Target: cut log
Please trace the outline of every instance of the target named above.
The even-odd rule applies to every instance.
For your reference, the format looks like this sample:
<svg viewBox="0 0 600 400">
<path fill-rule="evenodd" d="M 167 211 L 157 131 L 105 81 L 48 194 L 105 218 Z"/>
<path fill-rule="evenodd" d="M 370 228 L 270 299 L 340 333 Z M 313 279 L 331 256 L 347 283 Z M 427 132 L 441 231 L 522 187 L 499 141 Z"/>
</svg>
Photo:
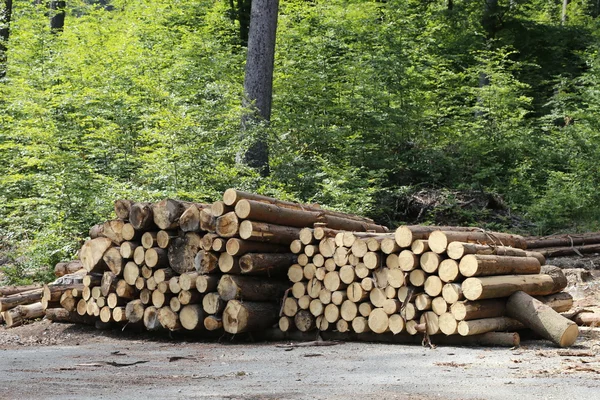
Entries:
<svg viewBox="0 0 600 400">
<path fill-rule="evenodd" d="M 201 306 L 197 304 L 191 304 L 183 307 L 182 308 L 179 313 L 179 319 L 181 324 L 184 329 L 189 330 L 202 330 L 206 329 L 204 323 L 206 316 Z"/>
<path fill-rule="evenodd" d="M 542 296 L 557 293 L 566 287 L 566 278 L 560 269 L 552 271 L 547 269 L 545 270 L 554 275 L 545 273 L 538 275 L 518 275 L 496 276 L 476 278 L 468 278 L 462 284 L 462 290 L 466 299 L 471 300 L 477 300 L 493 298 L 507 297 L 518 291 L 523 291 L 528 294 Z"/>
<path fill-rule="evenodd" d="M 146 249 L 148 249 L 157 246 L 157 232 L 151 231 L 147 232 L 146 232 L 142 235 L 141 242 L 142 246 Z"/>
<path fill-rule="evenodd" d="M 412 242 L 411 246 L 411 250 L 414 254 L 419 255 L 420 255 L 430 250 L 429 247 L 427 240 L 419 239 L 417 239 Z"/>
<path fill-rule="evenodd" d="M 205 317 L 204 322 L 204 327 L 209 331 L 215 331 L 223 329 L 223 322 L 221 316 L 218 316 L 210 315 Z"/>
<path fill-rule="evenodd" d="M 600 326 L 600 314 L 592 312 L 580 312 L 571 319 L 578 325 L 583 326 L 587 326 L 596 327 Z"/>
<path fill-rule="evenodd" d="M 13 295 L 38 289 L 42 289 L 42 286 L 38 284 L 32 284 L 32 285 L 10 286 L 8 286 L 0 287 L 0 297 L 4 297 Z"/>
<path fill-rule="evenodd" d="M 409 275 L 409 281 L 413 287 L 422 287 L 424 284 L 427 278 L 427 274 L 422 270 L 418 269 L 411 271 Z"/>
<path fill-rule="evenodd" d="M 289 253 L 282 253 L 278 254 L 274 253 L 249 253 L 242 256 L 239 261 L 241 272 L 245 274 L 279 274 L 284 273 L 295 263 L 297 259 L 296 255 Z"/>
<path fill-rule="evenodd" d="M 180 229 L 184 232 L 198 232 L 201 230 L 200 223 L 200 214 L 201 212 L 196 205 L 191 205 L 183 212 L 179 219 L 179 223 Z"/>
<path fill-rule="evenodd" d="M 570 293 L 564 292 L 560 292 L 558 293 L 546 296 L 538 296 L 535 298 L 543 303 L 560 313 L 569 311 L 573 305 L 573 298 Z"/>
<path fill-rule="evenodd" d="M 75 312 L 70 312 L 62 308 L 53 308 L 45 310 L 45 318 L 53 322 L 75 323 L 82 324 L 86 324 L 90 325 L 95 323 L 95 318 L 86 316 L 82 316 Z"/>
<path fill-rule="evenodd" d="M 130 200 L 123 199 L 119 199 L 114 202 L 114 207 L 115 213 L 118 219 L 123 220 L 128 220 L 129 218 L 130 209 L 134 202 Z"/>
<path fill-rule="evenodd" d="M 139 244 L 134 242 L 126 241 L 121 244 L 119 248 L 122 258 L 127 260 L 129 259 L 133 259 L 133 256 L 136 248 L 139 247 Z"/>
<path fill-rule="evenodd" d="M 123 280 L 118 280 L 116 285 L 115 292 L 119 297 L 126 299 L 132 299 L 136 296 L 137 292 L 134 286 L 128 284 Z"/>
<path fill-rule="evenodd" d="M 182 326 L 179 320 L 179 315 L 175 312 L 168 306 L 166 306 L 161 308 L 158 312 L 158 319 L 162 326 L 171 331 L 176 331 L 182 329 Z"/>
<path fill-rule="evenodd" d="M 569 247 L 587 245 L 600 243 L 600 232 L 591 232 L 593 233 L 556 235 L 543 237 L 530 237 L 524 238 L 527 244 L 527 248 L 531 249 L 544 248 Z"/>
<path fill-rule="evenodd" d="M 143 231 L 136 230 L 131 223 L 126 223 L 123 225 L 122 232 L 123 240 L 126 241 L 136 241 L 140 240 L 142 235 L 143 235 Z"/>
<path fill-rule="evenodd" d="M 26 320 L 31 319 L 39 318 L 44 316 L 44 308 L 41 302 L 36 302 L 36 303 L 25 305 L 19 305 L 3 313 L 4 321 L 7 328 L 15 327 L 23 324 Z"/>
<path fill-rule="evenodd" d="M 178 294 L 178 299 L 181 305 L 193 304 L 198 303 L 202 300 L 202 295 L 197 291 L 181 290 Z"/>
<path fill-rule="evenodd" d="M 145 252 L 144 259 L 145 264 L 150 268 L 156 268 L 167 267 L 169 264 L 168 251 L 162 248 L 156 247 L 147 249 Z"/>
<path fill-rule="evenodd" d="M 223 327 L 226 332 L 234 334 L 253 331 L 263 330 L 270 327 L 275 324 L 278 320 L 279 307 L 275 304 L 254 302 L 247 301 L 243 302 L 236 300 L 230 300 L 223 312 Z"/>
<path fill-rule="evenodd" d="M 211 233 L 216 233 L 217 217 L 213 215 L 211 209 L 205 208 L 200 211 L 200 230 L 205 231 Z"/>
<path fill-rule="evenodd" d="M 75 273 L 83 268 L 83 266 L 80 260 L 73 260 L 73 261 L 57 263 L 54 269 L 55 275 L 56 277 L 60 277 L 69 274 Z M 0 288 L 0 296 L 3 296 L 2 288 Z M 36 286 L 34 285 L 28 285 L 31 286 Z"/>
<path fill-rule="evenodd" d="M 108 267 L 110 271 L 116 275 L 121 275 L 125 263 L 122 256 L 119 247 L 112 247 L 107 249 L 103 256 L 103 260 Z"/>
<path fill-rule="evenodd" d="M 215 292 L 212 292 L 205 295 L 202 300 L 202 306 L 204 310 L 207 314 L 220 314 L 225 308 L 227 302 L 219 296 L 219 294 Z"/>
<path fill-rule="evenodd" d="M 439 317 L 440 316 L 445 313 L 448 312 L 449 306 L 448 308 L 448 303 L 440 296 L 439 296 L 432 299 L 431 307 L 432 311 L 436 313 Z"/>
<path fill-rule="evenodd" d="M 170 278 L 168 282 L 169 287 L 169 291 L 174 294 L 178 294 L 181 290 L 181 288 L 179 284 L 179 276 L 174 276 Z M 175 310 L 173 311 L 177 311 L 179 310 Z"/>
<path fill-rule="evenodd" d="M 572 256 L 582 254 L 600 253 L 600 244 L 596 243 L 596 244 L 583 245 L 579 246 L 558 247 L 540 248 L 534 249 L 543 256 L 548 258 L 553 257 L 559 257 Z"/>
<path fill-rule="evenodd" d="M 226 249 L 227 253 L 233 256 L 239 256 L 243 255 L 247 253 L 288 253 L 288 248 L 282 245 L 270 243 L 266 243 L 251 241 L 247 241 L 235 238 L 231 238 L 227 240 Z"/>
<path fill-rule="evenodd" d="M 112 320 L 118 323 L 127 322 L 127 320 L 124 307 L 115 307 L 112 311 Z"/>
<path fill-rule="evenodd" d="M 433 298 L 441 295 L 443 287 L 443 283 L 441 279 L 436 275 L 431 275 L 425 280 L 424 287 L 425 293 L 426 293 Z"/>
<path fill-rule="evenodd" d="M 439 265 L 443 260 L 442 256 L 432 251 L 428 251 L 420 256 L 420 265 L 422 270 L 429 274 L 436 273 L 438 269 Z"/>
<path fill-rule="evenodd" d="M 380 256 L 380 253 L 372 252 L 367 252 L 363 258 L 363 262 L 366 266 L 368 269 L 372 270 L 380 267 L 383 266 L 383 257 Z"/>
<path fill-rule="evenodd" d="M 421 293 L 416 296 L 415 301 L 415 306 L 417 310 L 422 311 L 431 309 L 432 299 L 430 296 L 424 293 Z"/>
<path fill-rule="evenodd" d="M 458 227 L 427 226 L 416 225 L 412 226 L 400 226 L 395 232 L 395 239 L 398 245 L 402 248 L 409 248 L 416 239 L 427 239 L 431 232 L 438 230 L 454 230 L 467 232 L 470 231 L 480 231 L 480 228 Z"/>
<path fill-rule="evenodd" d="M 409 250 L 404 250 L 400 252 L 398 260 L 399 268 L 404 271 L 409 272 L 417 268 L 420 264 L 420 257 L 415 254 Z"/>
<path fill-rule="evenodd" d="M 246 276 L 223 275 L 220 280 L 217 289 L 220 296 L 227 301 L 235 299 L 241 299 L 245 301 L 279 301 L 288 287 L 287 283 L 274 281 L 267 281 L 261 278 Z M 312 298 L 318 298 L 318 291 L 315 297 Z"/>
<path fill-rule="evenodd" d="M 117 282 L 118 279 L 116 274 L 110 271 L 106 271 L 103 275 L 101 283 L 101 291 L 102 295 L 106 297 L 110 293 L 115 291 Z"/>
<path fill-rule="evenodd" d="M 11 309 L 17 306 L 35 303 L 41 301 L 43 293 L 43 288 L 40 288 L 26 291 L 3 297 L 0 297 L 0 313 Z"/>
<path fill-rule="evenodd" d="M 335 239 L 330 237 L 326 237 L 319 242 L 319 252 L 323 257 L 328 258 L 332 257 L 335 253 L 336 248 Z"/>
<path fill-rule="evenodd" d="M 179 277 L 179 283 L 181 290 L 185 290 L 190 291 L 188 290 L 196 289 L 196 282 L 197 278 L 200 274 L 196 272 L 186 272 L 188 273 L 181 274 Z"/>
<path fill-rule="evenodd" d="M 70 312 L 75 311 L 79 298 L 75 298 L 72 294 L 72 290 L 66 290 L 61 296 L 60 300 L 59 302 L 61 307 Z M 48 308 L 47 306 L 46 309 Z"/>
<path fill-rule="evenodd" d="M 371 331 L 375 332 L 380 334 L 389 331 L 389 315 L 381 308 L 375 308 L 370 314 L 368 318 L 368 325 Z"/>
<path fill-rule="evenodd" d="M 441 280 L 446 283 L 453 282 L 458 280 L 462 277 L 460 273 L 459 265 L 457 261 L 452 259 L 446 259 L 441 262 L 438 268 L 438 275 Z"/>
<path fill-rule="evenodd" d="M 178 237 L 176 231 L 172 231 L 162 230 L 158 232 L 157 231 L 156 240 L 157 246 L 162 249 L 168 249 L 168 247 L 171 241 Z"/>
<path fill-rule="evenodd" d="M 139 266 L 143 266 L 144 265 L 145 255 L 145 248 L 142 246 L 138 246 L 134 251 L 133 255 L 133 259 L 135 263 Z"/>
<path fill-rule="evenodd" d="M 448 257 L 455 260 L 459 260 L 464 256 L 471 254 L 486 255 L 511 256 L 522 257 L 527 256 L 527 251 L 517 248 L 474 243 L 452 242 L 448 244 L 447 251 Z"/>
<path fill-rule="evenodd" d="M 442 296 L 448 304 L 453 304 L 459 301 L 464 299 L 464 297 L 461 284 L 455 283 L 448 283 L 443 286 L 442 291 Z"/>
<path fill-rule="evenodd" d="M 242 239 L 262 242 L 277 243 L 285 245 L 289 245 L 294 240 L 298 237 L 300 229 L 292 227 L 278 225 L 252 221 L 248 220 L 243 220 L 239 226 L 239 234 Z"/>
<path fill-rule="evenodd" d="M 235 212 L 230 212 L 217 218 L 216 223 L 216 231 L 219 236 L 227 238 L 233 237 L 238 235 L 240 227 L 240 223 L 238 217 Z"/>
<path fill-rule="evenodd" d="M 231 274 L 239 274 L 242 272 L 240 264 L 240 257 L 234 257 L 226 253 L 221 253 L 218 259 L 218 263 L 219 269 L 222 273 Z"/>
<path fill-rule="evenodd" d="M 341 320 L 338 320 L 335 326 L 335 329 L 339 332 L 341 333 L 350 332 L 350 328 L 351 328 L 350 324 L 345 320 L 343 319 L 339 319 Z"/>
<path fill-rule="evenodd" d="M 215 275 L 199 275 L 196 279 L 196 288 L 199 293 L 205 293 L 212 292 L 216 291 L 219 283 L 220 277 Z"/>
<path fill-rule="evenodd" d="M 176 238 L 169 246 L 168 257 L 171 268 L 179 274 L 195 271 L 194 259 L 201 246 L 201 238 L 197 233 L 187 232 L 184 236 Z"/>
<path fill-rule="evenodd" d="M 449 311 L 440 315 L 438 319 L 438 323 L 440 331 L 446 335 L 454 335 L 458 334 L 458 322 L 455 318 Z"/>
<path fill-rule="evenodd" d="M 152 204 L 150 203 L 134 203 L 130 208 L 129 220 L 134 229 L 140 231 L 146 231 L 155 228 L 153 217 Z"/>
<path fill-rule="evenodd" d="M 507 317 L 498 317 L 494 318 L 477 319 L 466 321 L 460 321 L 458 324 L 458 333 L 462 336 L 467 336 L 480 334 L 489 332 L 502 331 L 510 331 L 519 330 L 524 328 L 523 324 L 515 319 Z"/>
<path fill-rule="evenodd" d="M 157 227 L 163 230 L 174 229 L 179 228 L 179 220 L 186 208 L 191 206 L 192 203 L 169 199 L 165 199 L 155 204 L 154 203 L 152 209 L 154 222 Z"/>
<path fill-rule="evenodd" d="M 131 262 L 126 263 L 124 268 L 123 271 L 123 277 L 126 282 L 131 285 L 135 285 L 137 280 L 140 276 L 140 269 L 138 265 L 134 262 L 129 261 Z"/>
<path fill-rule="evenodd" d="M 142 321 L 144 317 L 145 306 L 141 300 L 138 299 L 130 301 L 125 308 L 126 319 L 131 323 L 136 323 Z"/>
<path fill-rule="evenodd" d="M 312 299 L 309 305 L 309 309 L 310 313 L 316 317 L 318 317 L 322 315 L 324 311 L 324 306 L 322 302 L 318 299 Z"/>
<path fill-rule="evenodd" d="M 466 277 L 481 276 L 502 275 L 517 274 L 521 275 L 526 274 L 539 274 L 541 267 L 537 258 L 523 256 L 519 257 L 491 255 L 475 255 L 471 254 L 463 257 L 460 261 L 459 265 L 460 273 Z"/>
<path fill-rule="evenodd" d="M 108 268 L 103 260 L 104 253 L 112 246 L 111 240 L 107 238 L 96 238 L 85 242 L 80 251 L 80 259 L 84 269 L 88 272 L 102 272 Z"/>
<path fill-rule="evenodd" d="M 154 290 L 151 295 L 151 301 L 152 305 L 158 309 L 162 308 L 168 304 L 172 296 L 171 294 L 166 294 L 158 290 Z"/>
<path fill-rule="evenodd" d="M 212 247 L 212 251 L 219 252 L 219 253 L 227 251 L 226 250 L 226 244 L 227 240 L 223 238 L 216 238 L 213 240 Z"/>
<path fill-rule="evenodd" d="M 316 320 L 314 316 L 310 312 L 306 310 L 299 310 L 297 314 L 295 315 L 294 320 L 295 325 L 299 331 L 304 332 L 308 332 L 316 328 Z"/>
<path fill-rule="evenodd" d="M 458 321 L 497 317 L 504 316 L 506 311 L 506 301 L 503 299 L 487 299 L 489 300 L 471 301 L 463 301 L 452 304 L 450 311 L 454 318 Z"/>
<path fill-rule="evenodd" d="M 128 299 L 127 299 L 120 297 L 115 293 L 109 293 L 109 294 L 106 299 L 106 304 L 109 308 L 113 309 L 119 306 L 123 306 L 127 304 Z"/>
<path fill-rule="evenodd" d="M 234 211 L 234 206 L 230 206 L 226 205 L 223 201 L 216 201 L 210 206 L 210 210 L 215 217 L 218 217 L 227 213 L 230 212 Z"/>
<path fill-rule="evenodd" d="M 518 291 L 509 297 L 506 304 L 506 314 L 515 319 L 541 336 L 552 341 L 560 347 L 568 347 L 574 344 L 578 335 L 578 328 L 576 324 L 561 315 L 548 306 L 524 292 Z"/>
<path fill-rule="evenodd" d="M 99 316 L 101 321 L 105 323 L 111 322 L 112 320 L 112 310 L 107 306 L 104 306 L 100 307 L 100 312 Z"/>
<path fill-rule="evenodd" d="M 441 333 L 439 325 L 439 317 L 435 313 L 431 311 L 427 311 L 421 315 L 419 320 L 419 324 L 425 324 L 426 330 L 427 335 L 433 335 Z"/>
<path fill-rule="evenodd" d="M 196 255 L 194 260 L 195 270 L 200 274 L 206 274 L 217 273 L 219 270 L 219 258 L 216 253 L 204 250 L 200 250 Z M 233 260 L 226 260 L 224 259 L 221 263 L 225 269 L 234 267 Z M 229 261 L 229 264 L 226 264 L 226 261 Z M 223 255 L 221 253 L 221 258 Z"/>
<path fill-rule="evenodd" d="M 490 232 L 478 231 L 468 232 L 446 231 L 438 230 L 431 233 L 428 239 L 428 243 L 431 250 L 439 254 L 445 252 L 449 243 L 454 242 L 474 243 L 485 244 L 490 244 L 502 246 L 509 246 L 524 249 L 526 248 L 526 243 L 521 236 L 495 232 Z"/>
<path fill-rule="evenodd" d="M 158 309 L 153 306 L 149 306 L 144 310 L 144 314 L 143 321 L 144 325 L 148 331 L 158 331 L 164 329 L 158 319 Z"/>
</svg>

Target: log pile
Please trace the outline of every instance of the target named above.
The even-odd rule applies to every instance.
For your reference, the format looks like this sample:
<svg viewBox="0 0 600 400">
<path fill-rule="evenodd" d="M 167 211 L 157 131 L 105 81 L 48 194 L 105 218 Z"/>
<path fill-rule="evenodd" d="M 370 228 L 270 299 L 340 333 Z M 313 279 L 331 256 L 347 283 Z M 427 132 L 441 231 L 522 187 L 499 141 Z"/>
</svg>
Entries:
<svg viewBox="0 0 600 400">
<path fill-rule="evenodd" d="M 592 233 L 574 234 L 564 234 L 539 237 L 529 237 L 525 239 L 526 244 L 528 249 L 533 249 L 548 258 L 555 257 L 560 257 L 571 256 L 596 253 L 600 253 L 600 232 L 590 232 Z"/>
<path fill-rule="evenodd" d="M 402 226 L 393 233 L 355 233 L 322 228 L 306 229 L 301 232 L 300 241 L 292 244 L 291 249 L 298 254 L 298 263 L 289 268 L 288 276 L 293 285 L 284 303 L 279 323 L 281 330 L 307 332 L 312 330 L 362 333 L 389 334 L 468 336 L 530 328 L 561 346 L 571 346 L 577 337 L 577 327 L 555 311 L 570 310 L 573 301 L 570 295 L 562 292 L 567 282 L 559 268 L 544 265 L 545 258 L 539 253 L 526 251 L 526 241 L 523 237 L 473 228 Z"/>
</svg>

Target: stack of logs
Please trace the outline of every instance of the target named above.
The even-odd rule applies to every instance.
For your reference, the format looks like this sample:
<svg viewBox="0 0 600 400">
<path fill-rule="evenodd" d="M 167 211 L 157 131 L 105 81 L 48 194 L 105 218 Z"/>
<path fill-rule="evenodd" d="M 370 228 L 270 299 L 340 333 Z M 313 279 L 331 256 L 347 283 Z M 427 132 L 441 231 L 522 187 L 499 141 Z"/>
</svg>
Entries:
<svg viewBox="0 0 600 400">
<path fill-rule="evenodd" d="M 568 282 L 558 267 L 544 266 L 545 260 L 541 254 L 525 251 L 526 241 L 520 236 L 484 231 L 477 228 L 402 226 L 393 233 L 370 233 L 342 232 L 327 228 L 303 229 L 298 240 L 291 244 L 291 250 L 298 255 L 298 262 L 288 269 L 288 277 L 293 283 L 289 296 L 285 298 L 279 325 L 282 331 L 297 329 L 303 332 L 311 330 L 383 334 L 387 332 L 394 334 L 458 335 L 469 336 L 498 331 L 515 331 L 527 327 L 562 346 L 572 345 L 578 335 L 577 326 L 556 312 L 571 309 L 572 297 L 562 291 Z"/>
<path fill-rule="evenodd" d="M 266 329 L 277 323 L 281 300 L 289 285 L 285 274 L 298 257 L 289 250 L 290 243 L 298 237 L 301 228 L 320 222 L 339 229 L 382 232 L 388 230 L 368 219 L 347 214 L 324 210 L 315 205 L 303 205 L 230 189 L 224 193 L 223 200 L 210 205 L 184 202 L 168 199 L 153 204 L 119 200 L 114 203 L 117 219 L 92 227 L 89 239 L 80 250 L 81 263 L 86 272 L 82 289 L 74 288 L 66 293 L 60 303 L 69 312 L 75 311 L 78 315 L 98 318 L 104 323 L 119 323 L 143 327 L 148 330 L 226 331 L 232 334 Z"/>
<path fill-rule="evenodd" d="M 527 248 L 540 253 L 547 258 L 556 257 L 572 256 L 596 253 L 600 253 L 600 233 L 596 232 L 591 233 L 575 234 L 566 234 L 538 237 L 529 237 L 525 238 Z"/>
</svg>

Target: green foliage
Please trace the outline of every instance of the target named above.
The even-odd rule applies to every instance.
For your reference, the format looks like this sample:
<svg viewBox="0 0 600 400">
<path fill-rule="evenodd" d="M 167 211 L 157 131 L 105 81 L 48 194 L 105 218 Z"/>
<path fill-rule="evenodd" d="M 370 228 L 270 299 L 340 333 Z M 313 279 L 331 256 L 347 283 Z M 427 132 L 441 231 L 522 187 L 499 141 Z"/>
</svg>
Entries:
<svg viewBox="0 0 600 400">
<path fill-rule="evenodd" d="M 10 281 L 47 280 L 54 262 L 74 257 L 90 226 L 111 217 L 112 201 L 119 197 L 151 201 L 169 196 L 211 202 L 230 186 L 288 199 L 319 203 L 335 209 L 368 215 L 391 226 L 416 219 L 409 204 L 422 193 L 438 193 L 436 203 L 416 221 L 478 224 L 510 230 L 518 223 L 508 208 L 537 223 L 529 231 L 540 234 L 563 229 L 594 229 L 600 214 L 598 193 L 600 140 L 600 62 L 597 54 L 598 10 L 591 2 L 570 1 L 566 24 L 562 26 L 559 2 L 499 0 L 497 8 L 486 8 L 481 1 L 454 1 L 451 9 L 445 1 L 295 0 L 280 2 L 272 120 L 242 135 L 240 125 L 245 52 L 238 19 L 232 18 L 230 1 L 214 0 L 159 2 L 154 0 L 112 1 L 108 8 L 89 1 L 69 2 L 64 33 L 51 34 L 44 4 L 15 0 L 8 51 L 8 74 L 0 84 L 0 261 Z M 252 140 L 251 134 L 269 137 L 272 176 L 265 178 L 236 161 Z M 466 196 L 478 197 L 489 192 L 507 206 L 499 213 L 485 201 L 470 203 Z"/>
</svg>

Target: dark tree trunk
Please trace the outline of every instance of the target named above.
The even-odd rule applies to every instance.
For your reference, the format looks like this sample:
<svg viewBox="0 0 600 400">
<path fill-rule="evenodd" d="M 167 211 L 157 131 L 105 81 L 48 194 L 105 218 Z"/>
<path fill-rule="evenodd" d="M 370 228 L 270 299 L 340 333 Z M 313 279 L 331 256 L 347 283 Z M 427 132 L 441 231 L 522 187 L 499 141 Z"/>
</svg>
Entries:
<svg viewBox="0 0 600 400">
<path fill-rule="evenodd" d="M 50 24 L 51 32 L 54 33 L 62 32 L 64 28 L 65 18 L 65 13 L 66 1 L 62 0 L 52 0 L 49 5 L 50 11 Z"/>
<path fill-rule="evenodd" d="M 259 123 L 269 123 L 271 112 L 273 70 L 278 10 L 278 0 L 253 0 L 252 5 L 249 32 L 247 61 L 245 70 L 243 106 L 246 110 L 242 118 L 242 130 L 249 131 Z M 250 167 L 257 168 L 264 177 L 270 173 L 268 163 L 269 157 L 267 139 L 264 134 L 259 133 L 253 140 L 245 155 L 245 161 Z"/>
<path fill-rule="evenodd" d="M 12 15 L 12 0 L 2 0 L 2 7 L 0 10 L 0 79 L 4 78 L 6 74 L 7 62 L 7 46 L 9 38 L 10 32 L 10 23 Z"/>
</svg>

